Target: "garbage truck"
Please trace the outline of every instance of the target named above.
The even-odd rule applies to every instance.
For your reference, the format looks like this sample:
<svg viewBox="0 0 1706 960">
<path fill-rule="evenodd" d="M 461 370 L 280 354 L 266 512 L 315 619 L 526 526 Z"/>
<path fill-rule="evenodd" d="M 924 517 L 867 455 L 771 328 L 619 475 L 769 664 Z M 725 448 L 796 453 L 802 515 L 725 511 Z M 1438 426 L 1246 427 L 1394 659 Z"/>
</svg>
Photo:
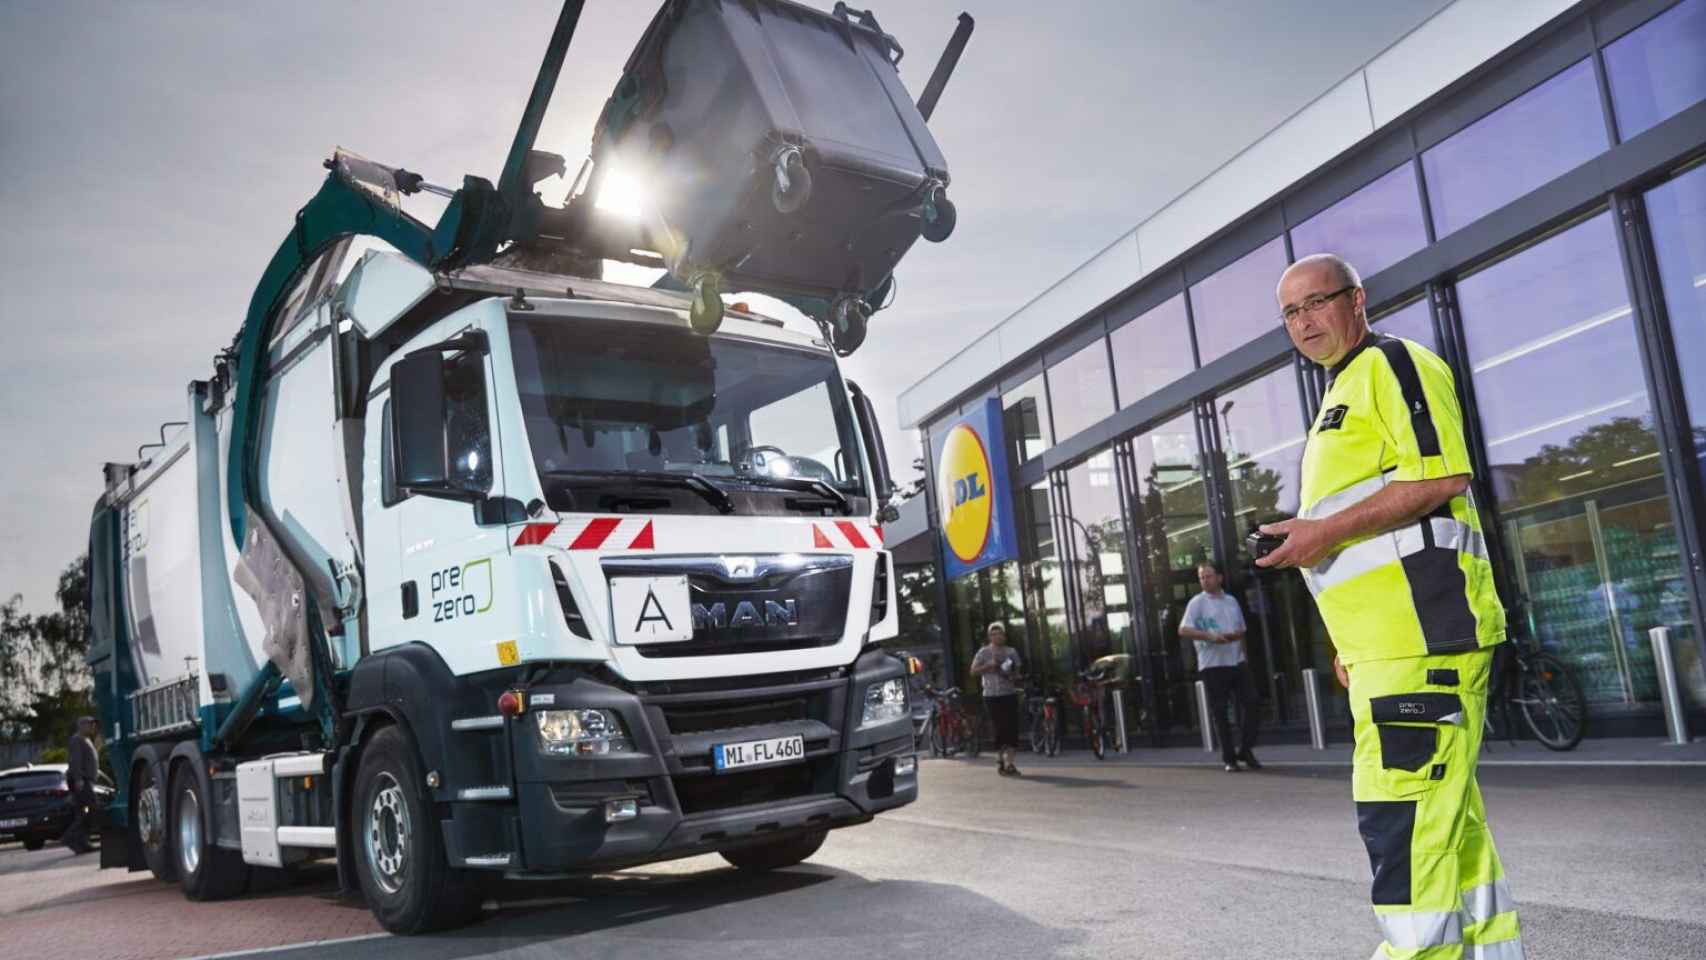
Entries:
<svg viewBox="0 0 1706 960">
<path fill-rule="evenodd" d="M 411 934 L 472 921 L 497 879 L 559 878 L 714 852 L 746 872 L 781 868 L 811 857 L 829 833 L 914 801 L 918 786 L 904 663 L 879 646 L 898 632 L 894 572 L 881 529 L 893 489 L 872 400 L 839 370 L 849 312 L 820 297 L 804 330 L 720 299 L 708 324 L 706 288 L 676 281 L 645 288 L 601 279 L 595 253 L 663 261 L 643 227 L 602 222 L 579 193 L 564 208 L 544 207 L 531 187 L 562 160 L 533 146 L 581 6 L 566 4 L 498 184 L 469 175 L 455 191 L 340 150 L 264 272 L 235 341 L 185 390 L 183 412 L 129 462 L 109 463 L 90 529 L 91 671 L 117 790 L 103 830 L 102 866 L 151 871 L 197 901 L 230 897 L 326 858 L 388 931 Z M 759 7 L 882 39 L 873 17 L 820 13 L 775 0 L 727 6 L 704 0 L 718 15 L 749 16 Z M 399 198 L 426 190 L 449 200 L 433 227 L 404 212 Z M 949 69 L 970 28 L 966 19 L 942 61 Z M 354 257 L 357 238 L 385 243 Z M 730 176 L 769 176 L 763 165 Z"/>
</svg>

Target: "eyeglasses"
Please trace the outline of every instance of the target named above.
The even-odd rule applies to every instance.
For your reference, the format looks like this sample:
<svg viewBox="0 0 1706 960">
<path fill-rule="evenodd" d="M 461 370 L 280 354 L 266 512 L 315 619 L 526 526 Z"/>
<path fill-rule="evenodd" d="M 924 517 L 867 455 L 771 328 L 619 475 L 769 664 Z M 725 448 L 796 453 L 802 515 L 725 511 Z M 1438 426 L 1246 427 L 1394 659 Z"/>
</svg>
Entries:
<svg viewBox="0 0 1706 960">
<path fill-rule="evenodd" d="M 1313 314 L 1321 310 L 1332 300 L 1350 291 L 1358 289 L 1357 285 L 1348 285 L 1329 293 L 1311 295 L 1297 304 L 1286 307 L 1279 318 L 1282 323 L 1292 323 L 1305 313 Z"/>
</svg>

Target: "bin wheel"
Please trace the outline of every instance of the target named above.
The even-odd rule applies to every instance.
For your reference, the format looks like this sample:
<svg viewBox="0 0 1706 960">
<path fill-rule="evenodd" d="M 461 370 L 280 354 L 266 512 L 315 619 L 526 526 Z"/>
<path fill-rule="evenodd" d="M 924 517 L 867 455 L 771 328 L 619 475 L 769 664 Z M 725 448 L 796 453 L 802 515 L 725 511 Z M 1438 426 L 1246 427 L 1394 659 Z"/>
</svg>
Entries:
<svg viewBox="0 0 1706 960">
<path fill-rule="evenodd" d="M 708 276 L 700 279 L 694 285 L 694 298 L 689 311 L 690 326 L 697 334 L 710 335 L 719 328 L 724 316 L 725 306 L 720 293 L 720 286 L 714 278 Z"/>
<path fill-rule="evenodd" d="M 810 197 L 813 187 L 813 180 L 799 150 L 793 147 L 785 147 L 776 154 L 771 192 L 772 203 L 777 211 L 784 215 L 791 215 L 803 207 Z"/>
<path fill-rule="evenodd" d="M 837 300 L 832 307 L 829 328 L 831 343 L 838 356 L 847 357 L 857 350 L 866 337 L 871 309 L 862 297 L 855 295 L 847 295 Z"/>
<path fill-rule="evenodd" d="M 920 232 L 925 239 L 935 243 L 943 242 L 951 235 L 957 223 L 957 210 L 953 202 L 947 198 L 942 188 L 936 188 L 924 208 L 924 224 Z"/>
</svg>

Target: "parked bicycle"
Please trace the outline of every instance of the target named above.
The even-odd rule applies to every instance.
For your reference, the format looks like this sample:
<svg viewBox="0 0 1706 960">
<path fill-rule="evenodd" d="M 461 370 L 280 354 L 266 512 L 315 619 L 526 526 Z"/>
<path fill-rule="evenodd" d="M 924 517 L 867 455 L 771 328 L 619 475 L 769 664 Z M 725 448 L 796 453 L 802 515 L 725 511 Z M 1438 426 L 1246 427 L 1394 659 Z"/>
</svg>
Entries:
<svg viewBox="0 0 1706 960">
<path fill-rule="evenodd" d="M 976 708 L 965 702 L 958 687 L 952 687 L 941 690 L 926 686 L 926 692 L 933 700 L 933 707 L 920 734 L 921 738 L 927 736 L 930 744 L 932 756 L 942 757 L 958 754 L 974 758 L 980 755 L 982 747 Z"/>
<path fill-rule="evenodd" d="M 1545 651 L 1533 639 L 1518 636 L 1505 643 L 1496 657 L 1485 724 L 1488 737 L 1493 734 L 1492 716 L 1497 706 L 1508 740 L 1514 740 L 1514 725 L 1510 712 L 1513 704 L 1518 708 L 1528 728 L 1541 744 L 1554 751 L 1567 751 L 1576 747 L 1585 735 L 1586 725 L 1585 697 L 1579 681 L 1572 670 L 1557 657 Z"/>
<path fill-rule="evenodd" d="M 1074 705 L 1078 707 L 1082 718 L 1082 731 L 1091 751 L 1098 760 L 1104 760 L 1108 745 L 1109 733 L 1102 717 L 1104 686 L 1107 679 L 1103 671 L 1094 668 L 1077 673 L 1071 685 L 1071 697 Z"/>
<path fill-rule="evenodd" d="M 1059 754 L 1061 733 L 1059 698 L 1055 692 L 1046 690 L 1039 685 L 1026 691 L 1025 698 L 1030 745 L 1035 754 L 1053 756 Z"/>
</svg>

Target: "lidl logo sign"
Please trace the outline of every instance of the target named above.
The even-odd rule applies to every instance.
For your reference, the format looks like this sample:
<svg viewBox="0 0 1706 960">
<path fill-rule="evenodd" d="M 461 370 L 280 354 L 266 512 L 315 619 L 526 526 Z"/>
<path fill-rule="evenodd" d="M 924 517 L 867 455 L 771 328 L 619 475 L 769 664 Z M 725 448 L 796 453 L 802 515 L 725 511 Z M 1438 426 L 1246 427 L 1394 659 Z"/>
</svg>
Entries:
<svg viewBox="0 0 1706 960">
<path fill-rule="evenodd" d="M 948 577 L 956 577 L 1017 556 L 999 402 L 991 399 L 932 438 L 939 522 L 942 533 Z"/>
</svg>

